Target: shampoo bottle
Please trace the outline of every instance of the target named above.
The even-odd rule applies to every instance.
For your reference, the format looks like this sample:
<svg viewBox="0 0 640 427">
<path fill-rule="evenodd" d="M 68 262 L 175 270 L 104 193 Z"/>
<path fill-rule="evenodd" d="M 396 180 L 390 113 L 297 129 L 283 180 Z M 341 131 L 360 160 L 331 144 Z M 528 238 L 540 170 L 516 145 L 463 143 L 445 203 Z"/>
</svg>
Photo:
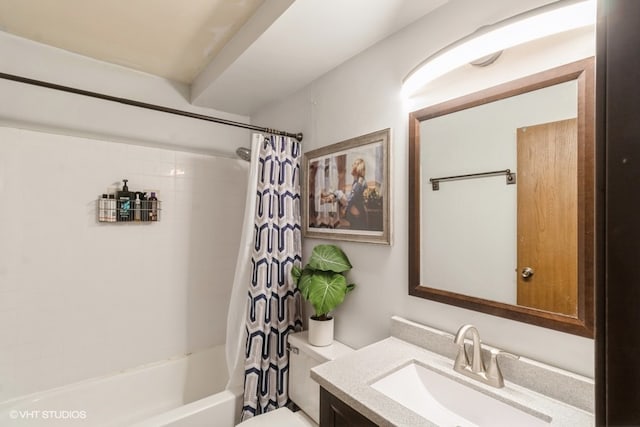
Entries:
<svg viewBox="0 0 640 427">
<path fill-rule="evenodd" d="M 149 221 L 149 212 L 148 201 L 146 197 L 146 192 L 136 192 L 136 197 L 140 199 L 141 203 L 140 210 L 140 220 L 144 222 Z"/>
<path fill-rule="evenodd" d="M 102 194 L 102 196 L 99 200 L 98 207 L 98 218 L 99 222 L 105 222 L 107 221 L 108 209 L 108 195 L 106 194 Z"/>
<path fill-rule="evenodd" d="M 129 221 L 133 220 L 132 204 L 133 202 L 132 194 L 129 190 L 127 184 L 128 180 L 123 178 L 123 187 L 121 191 L 118 191 L 117 196 L 118 211 L 117 212 L 117 221 Z"/>
<path fill-rule="evenodd" d="M 149 211 L 149 221 L 158 221 L 158 201 L 156 197 L 156 193 L 151 191 L 150 196 L 148 201 Z"/>
<path fill-rule="evenodd" d="M 141 221 L 141 205 L 140 194 L 138 191 L 135 196 L 134 205 L 134 220 L 137 221 Z"/>
<path fill-rule="evenodd" d="M 117 205 L 114 194 L 109 194 L 108 196 L 107 213 L 106 221 L 109 222 L 116 222 L 117 220 Z"/>
</svg>

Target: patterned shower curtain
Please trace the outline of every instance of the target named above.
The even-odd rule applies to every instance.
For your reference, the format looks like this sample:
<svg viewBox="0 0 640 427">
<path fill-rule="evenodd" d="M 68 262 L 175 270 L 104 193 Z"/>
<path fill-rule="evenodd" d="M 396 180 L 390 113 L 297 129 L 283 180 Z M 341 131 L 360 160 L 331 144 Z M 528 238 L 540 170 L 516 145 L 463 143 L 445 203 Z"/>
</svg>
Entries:
<svg viewBox="0 0 640 427">
<path fill-rule="evenodd" d="M 252 274 L 248 297 L 244 386 L 243 420 L 286 405 L 288 399 L 288 355 L 286 347 L 288 333 L 302 329 L 300 296 L 290 275 L 291 266 L 301 264 L 300 192 L 300 143 L 291 138 L 271 135 L 266 137 L 260 148 L 254 231 L 254 246 L 252 256 Z"/>
</svg>

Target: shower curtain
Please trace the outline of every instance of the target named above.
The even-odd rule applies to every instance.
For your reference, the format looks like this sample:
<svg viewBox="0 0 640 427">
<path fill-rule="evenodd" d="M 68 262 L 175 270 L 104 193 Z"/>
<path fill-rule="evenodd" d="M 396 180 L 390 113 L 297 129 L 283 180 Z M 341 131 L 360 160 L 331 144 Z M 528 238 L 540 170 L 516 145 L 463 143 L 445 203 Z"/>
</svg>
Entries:
<svg viewBox="0 0 640 427">
<path fill-rule="evenodd" d="M 252 178 L 256 184 L 253 188 L 249 185 L 255 203 L 251 202 L 246 206 L 245 219 L 253 212 L 253 240 L 242 239 L 238 263 L 243 263 L 250 259 L 251 270 L 245 268 L 245 274 L 236 274 L 232 298 L 236 300 L 244 290 L 246 304 L 239 310 L 235 310 L 235 320 L 229 316 L 227 334 L 229 351 L 236 354 L 245 347 L 242 360 L 229 369 L 231 374 L 228 388 L 241 386 L 242 372 L 244 379 L 244 399 L 242 413 L 243 420 L 285 405 L 288 400 L 288 354 L 286 350 L 287 334 L 302 328 L 300 296 L 290 276 L 291 266 L 301 264 L 300 191 L 299 185 L 300 171 L 300 143 L 290 138 L 270 135 L 254 137 L 252 145 Z M 239 318 L 239 312 L 243 312 L 246 316 L 240 324 L 244 326 L 243 335 L 230 323 Z M 236 342 L 240 336 L 244 338 L 242 343 Z"/>
<path fill-rule="evenodd" d="M 246 193 L 244 219 L 242 223 L 242 230 L 227 318 L 226 345 L 226 359 L 229 378 L 226 388 L 236 394 L 242 391 L 244 378 L 244 352 L 246 341 L 246 328 L 245 324 L 247 301 L 247 292 L 251 277 L 251 259 L 253 244 L 253 235 L 258 173 L 258 157 L 260 153 L 260 146 L 264 139 L 263 134 L 252 134 L 250 168 Z"/>
</svg>

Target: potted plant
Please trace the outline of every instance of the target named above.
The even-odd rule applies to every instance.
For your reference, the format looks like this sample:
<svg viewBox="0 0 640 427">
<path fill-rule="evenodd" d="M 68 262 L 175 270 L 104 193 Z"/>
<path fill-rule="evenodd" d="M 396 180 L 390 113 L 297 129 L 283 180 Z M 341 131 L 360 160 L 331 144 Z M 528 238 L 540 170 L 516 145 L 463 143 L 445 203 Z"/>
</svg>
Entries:
<svg viewBox="0 0 640 427">
<path fill-rule="evenodd" d="M 309 319 L 309 344 L 316 346 L 327 346 L 333 342 L 333 318 L 328 314 L 342 303 L 346 294 L 355 288 L 355 284 L 347 284 L 345 273 L 353 267 L 346 255 L 337 245 L 315 245 L 308 263 L 303 269 L 293 266 L 291 274 L 304 299 L 310 302 L 316 313 Z"/>
</svg>

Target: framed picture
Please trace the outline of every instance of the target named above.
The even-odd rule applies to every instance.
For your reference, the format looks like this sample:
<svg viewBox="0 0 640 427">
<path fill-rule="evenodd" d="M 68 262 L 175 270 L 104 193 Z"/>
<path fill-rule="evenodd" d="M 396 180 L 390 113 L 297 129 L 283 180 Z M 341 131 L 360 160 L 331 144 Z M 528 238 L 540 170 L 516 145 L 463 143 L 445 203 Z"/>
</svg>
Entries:
<svg viewBox="0 0 640 427">
<path fill-rule="evenodd" d="M 304 237 L 354 241 L 384 244 L 390 244 L 390 202 L 389 159 L 390 129 L 381 130 L 304 153 L 303 164 L 303 210 L 302 221 Z"/>
</svg>

